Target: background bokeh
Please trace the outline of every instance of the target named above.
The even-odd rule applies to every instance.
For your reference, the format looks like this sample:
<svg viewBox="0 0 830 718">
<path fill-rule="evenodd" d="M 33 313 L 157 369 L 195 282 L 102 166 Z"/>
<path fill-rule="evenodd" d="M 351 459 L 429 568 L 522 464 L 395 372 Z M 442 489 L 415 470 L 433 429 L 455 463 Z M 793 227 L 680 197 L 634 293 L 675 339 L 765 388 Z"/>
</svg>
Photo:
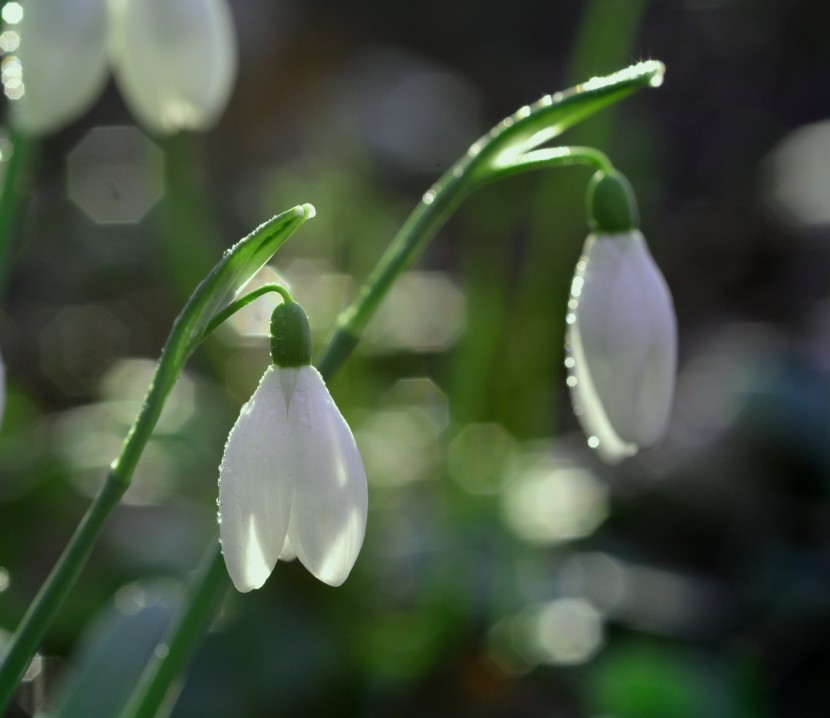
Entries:
<svg viewBox="0 0 830 718">
<path fill-rule="evenodd" d="M 648 57 L 667 63 L 666 82 L 596 116 L 564 137 L 605 150 L 638 190 L 645 234 L 674 294 L 680 329 L 680 369 L 672 424 L 663 445 L 617 467 L 604 467 L 586 446 L 569 408 L 563 364 L 564 313 L 570 280 L 586 231 L 582 199 L 590 171 L 581 167 L 528 175 L 488 186 L 465 204 L 393 292 L 360 347 L 330 387 L 361 447 L 371 487 L 367 541 L 349 581 L 336 590 L 317 582 L 296 562 L 280 565 L 261 591 L 228 596 L 183 685 L 172 716 L 462 716 L 550 718 L 824 717 L 830 713 L 830 511 L 830 266 L 830 4 L 805 0 L 622 0 L 419 3 L 231 0 L 240 46 L 240 72 L 229 108 L 214 131 L 160 140 L 137 129 L 113 84 L 83 118 L 39 144 L 18 227 L 18 249 L 0 310 L 0 343 L 8 374 L 8 401 L 0 438 L 0 627 L 13 630 L 89 502 L 137 409 L 164 338 L 183 302 L 223 250 L 264 220 L 297 203 L 312 202 L 319 213 L 280 252 L 261 280 L 281 276 L 310 314 L 318 347 L 394 232 L 431 182 L 497 120 L 542 95 Z M 119 620 L 141 614 L 151 637 L 214 533 L 217 467 L 228 429 L 265 368 L 267 298 L 205 342 L 182 379 L 121 505 L 56 622 L 10 716 L 45 710 L 102 632 L 120 635 L 126 662 L 135 643 Z M 104 695 L 109 662 L 96 666 Z"/>
</svg>

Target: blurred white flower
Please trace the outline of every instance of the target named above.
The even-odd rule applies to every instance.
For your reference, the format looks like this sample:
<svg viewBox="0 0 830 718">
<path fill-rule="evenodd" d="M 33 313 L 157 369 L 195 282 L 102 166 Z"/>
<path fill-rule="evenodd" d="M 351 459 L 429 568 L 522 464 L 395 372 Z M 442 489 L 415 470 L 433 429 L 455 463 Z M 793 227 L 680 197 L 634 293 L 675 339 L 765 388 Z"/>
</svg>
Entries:
<svg viewBox="0 0 830 718">
<path fill-rule="evenodd" d="M 84 112 L 102 91 L 107 79 L 107 27 L 106 0 L 38 0 L 25 3 L 23 18 L 11 28 L 20 36 L 16 55 L 9 55 L 3 62 L 3 82 L 6 94 L 10 99 L 15 125 L 29 135 L 40 135 L 55 131 Z M 16 66 L 20 72 L 11 72 Z"/>
<path fill-rule="evenodd" d="M 130 109 L 143 125 L 157 134 L 169 134 L 184 130 L 204 130 L 215 124 L 227 104 L 237 69 L 237 49 L 231 16 L 225 0 L 111 0 L 110 50 L 114 75 Z"/>
<path fill-rule="evenodd" d="M 313 366 L 269 366 L 249 402 L 245 404 L 228 438 L 220 468 L 219 505 L 220 537 L 226 566 L 236 588 L 243 593 L 262 586 L 279 559 L 289 560 L 296 555 L 311 573 L 321 581 L 337 587 L 347 578 L 362 546 L 367 518 L 367 481 L 361 458 L 349 427 L 332 400 L 319 372 Z"/>
<path fill-rule="evenodd" d="M 228 102 L 237 70 L 237 45 L 231 16 L 226 0 L 39 0 L 25 4 L 20 21 L 8 27 L 20 37 L 16 52 L 3 59 L 3 87 L 11 103 L 14 124 L 26 134 L 37 136 L 53 132 L 82 114 L 94 101 L 106 84 L 108 61 L 126 101 L 139 123 L 156 134 L 170 134 L 183 130 L 205 130 L 215 124 Z"/>
<path fill-rule="evenodd" d="M 608 463 L 615 463 L 645 447 L 653 445 L 662 437 L 668 421 L 674 389 L 677 351 L 676 319 L 669 290 L 639 230 L 609 234 L 593 234 L 588 237 L 572 283 L 568 317 L 566 365 L 571 373 L 568 380 L 575 412 L 588 438 L 588 442 Z"/>
</svg>

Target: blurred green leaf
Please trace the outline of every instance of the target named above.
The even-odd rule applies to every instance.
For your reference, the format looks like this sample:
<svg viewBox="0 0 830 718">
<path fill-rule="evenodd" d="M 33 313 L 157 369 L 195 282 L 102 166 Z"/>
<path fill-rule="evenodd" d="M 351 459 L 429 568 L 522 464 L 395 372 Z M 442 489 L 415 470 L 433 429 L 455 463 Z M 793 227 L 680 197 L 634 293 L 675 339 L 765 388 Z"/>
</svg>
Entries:
<svg viewBox="0 0 830 718">
<path fill-rule="evenodd" d="M 157 645 L 181 599 L 181 592 L 176 584 L 135 584 L 123 588 L 89 625 L 83 637 L 75 658 L 71 661 L 74 673 L 66 685 L 53 714 L 57 718 L 112 718 L 119 715 L 148 662 L 156 653 Z"/>
</svg>

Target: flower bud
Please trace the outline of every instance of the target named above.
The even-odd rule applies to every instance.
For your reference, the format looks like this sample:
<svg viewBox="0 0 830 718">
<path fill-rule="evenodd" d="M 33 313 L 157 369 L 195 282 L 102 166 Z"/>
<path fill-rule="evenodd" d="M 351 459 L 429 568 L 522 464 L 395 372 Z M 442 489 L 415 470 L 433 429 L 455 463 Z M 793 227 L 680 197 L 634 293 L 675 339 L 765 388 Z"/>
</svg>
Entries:
<svg viewBox="0 0 830 718">
<path fill-rule="evenodd" d="M 588 237 L 572 283 L 566 345 L 568 350 L 566 364 L 570 372 L 568 380 L 575 412 L 588 437 L 588 442 L 608 463 L 615 463 L 658 441 L 665 431 L 672 402 L 676 368 L 677 342 L 676 320 L 669 290 L 639 230 L 612 234 L 596 234 Z"/>
<path fill-rule="evenodd" d="M 312 346 L 310 328 L 308 318 L 300 304 L 293 301 L 285 301 L 275 308 L 272 314 L 270 325 L 270 351 L 273 364 L 283 367 L 297 367 L 309 365 L 311 361 Z"/>
<path fill-rule="evenodd" d="M 587 212 L 589 225 L 593 231 L 600 233 L 609 233 L 626 232 L 639 227 L 639 212 L 634 191 L 626 177 L 617 171 L 610 172 L 598 171 L 590 181 L 586 195 Z"/>
</svg>

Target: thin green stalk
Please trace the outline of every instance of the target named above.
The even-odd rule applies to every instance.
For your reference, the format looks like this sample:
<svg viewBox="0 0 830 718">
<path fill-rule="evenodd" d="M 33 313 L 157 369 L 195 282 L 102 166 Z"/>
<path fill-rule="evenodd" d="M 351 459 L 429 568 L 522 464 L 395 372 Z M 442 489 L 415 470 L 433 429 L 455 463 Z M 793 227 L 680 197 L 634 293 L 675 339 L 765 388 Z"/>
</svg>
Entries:
<svg viewBox="0 0 830 718">
<path fill-rule="evenodd" d="M 607 173 L 613 170 L 613 166 L 609 158 L 602 152 L 592 147 L 578 146 L 563 146 L 551 148 L 543 148 L 530 151 L 521 156 L 521 160 L 514 164 L 506 165 L 493 172 L 492 179 L 499 179 L 532 169 L 542 169 L 575 165 L 586 165 Z"/>
<path fill-rule="evenodd" d="M 292 301 L 291 296 L 285 288 L 276 284 L 265 284 L 245 295 L 238 300 L 233 302 L 224 310 L 215 316 L 208 325 L 204 333 L 204 337 L 206 337 L 231 316 L 255 300 L 266 293 L 275 292 L 280 294 L 284 301 L 288 302 Z"/>
<path fill-rule="evenodd" d="M 122 714 L 122 718 L 153 718 L 164 704 L 172 684 L 182 671 L 191 657 L 198 643 L 209 628 L 229 584 L 222 555 L 217 549 L 218 544 L 215 535 L 191 583 L 180 607 L 166 632 L 163 657 L 154 657 L 146 668 L 138 685 Z"/>
<path fill-rule="evenodd" d="M 231 249 L 194 291 L 182 312 L 176 320 L 163 350 L 142 408 L 127 436 L 118 457 L 114 460 L 103 485 L 20 624 L 0 664 L 0 715 L 9 703 L 48 627 L 77 580 L 109 515 L 129 486 L 133 472 L 158 420 L 166 400 L 190 356 L 205 336 L 205 331 L 217 313 L 221 313 L 233 296 L 293 233 L 301 225 L 315 213 L 310 204 L 285 212 L 260 226 Z"/>
<path fill-rule="evenodd" d="M 414 260 L 466 195 L 472 188 L 465 174 L 454 175 L 451 170 L 433 188 L 426 193 L 395 237 L 362 287 L 355 299 L 339 316 L 335 334 L 328 344 L 318 362 L 318 367 L 324 377 L 335 372 L 355 347 L 362 331 L 393 283 Z"/>
<path fill-rule="evenodd" d="M 62 555 L 22 620 L 19 628 L 5 655 L 0 670 L 0 715 L 13 696 L 17 685 L 28 667 L 30 661 L 40 643 L 46 627 L 50 624 L 78 577 L 110 512 L 116 506 L 127 487 L 124 483 L 113 479 L 112 471 L 70 540 Z"/>
<path fill-rule="evenodd" d="M 26 184 L 30 169 L 37 154 L 38 141 L 13 129 L 9 133 L 11 153 L 7 163 L 0 193 L 0 296 L 3 296 L 10 269 L 15 243 L 16 230 Z"/>
<path fill-rule="evenodd" d="M 197 133 L 180 133 L 171 137 L 157 141 L 163 153 L 165 191 L 158 216 L 162 239 L 160 248 L 164 254 L 167 271 L 178 297 L 185 299 L 190 288 L 211 270 L 211 258 L 221 245 L 216 229 L 216 206 L 209 197 L 204 137 Z"/>
</svg>

